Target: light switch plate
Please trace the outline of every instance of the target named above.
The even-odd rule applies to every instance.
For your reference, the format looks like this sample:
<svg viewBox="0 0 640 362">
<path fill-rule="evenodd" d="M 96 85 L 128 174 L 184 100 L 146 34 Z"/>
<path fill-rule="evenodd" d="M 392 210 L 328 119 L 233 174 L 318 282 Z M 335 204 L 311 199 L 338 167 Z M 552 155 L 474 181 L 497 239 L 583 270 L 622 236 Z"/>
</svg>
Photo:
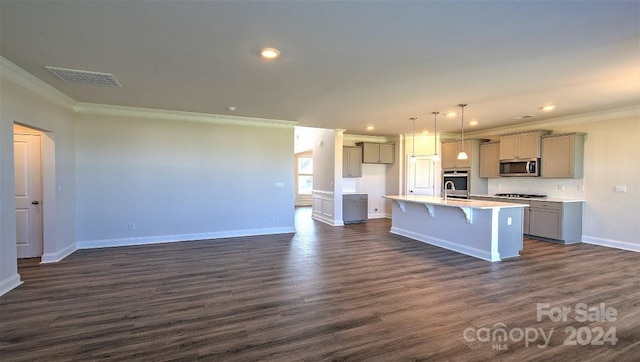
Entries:
<svg viewBox="0 0 640 362">
<path fill-rule="evenodd" d="M 619 193 L 626 193 L 627 191 L 627 187 L 624 185 L 618 185 L 614 186 L 614 192 Z"/>
</svg>

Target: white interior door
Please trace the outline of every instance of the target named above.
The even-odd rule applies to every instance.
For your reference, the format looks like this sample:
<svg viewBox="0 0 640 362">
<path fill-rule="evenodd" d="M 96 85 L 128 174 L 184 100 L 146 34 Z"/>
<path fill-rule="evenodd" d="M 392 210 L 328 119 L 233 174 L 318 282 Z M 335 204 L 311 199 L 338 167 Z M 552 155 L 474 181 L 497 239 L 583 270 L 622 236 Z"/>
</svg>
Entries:
<svg viewBox="0 0 640 362">
<path fill-rule="evenodd" d="M 431 156 L 415 156 L 415 160 L 412 160 L 410 155 L 407 164 L 407 189 L 409 195 L 435 195 L 434 190 L 434 163 Z"/>
<path fill-rule="evenodd" d="M 41 140 L 39 135 L 14 134 L 15 196 L 17 257 L 20 258 L 41 257 L 43 248 L 42 213 L 41 150 Z"/>
</svg>

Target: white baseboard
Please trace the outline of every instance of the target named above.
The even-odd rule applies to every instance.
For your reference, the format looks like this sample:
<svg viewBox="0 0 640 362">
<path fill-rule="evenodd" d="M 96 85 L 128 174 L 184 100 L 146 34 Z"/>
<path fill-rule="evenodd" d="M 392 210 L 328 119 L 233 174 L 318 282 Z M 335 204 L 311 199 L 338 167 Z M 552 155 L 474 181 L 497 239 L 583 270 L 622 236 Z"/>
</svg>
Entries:
<svg viewBox="0 0 640 362">
<path fill-rule="evenodd" d="M 501 261 L 498 255 L 492 257 L 491 253 L 483 250 L 455 243 L 447 240 L 436 238 L 395 227 L 392 227 L 390 232 L 402 236 L 443 248 L 488 261 Z"/>
<path fill-rule="evenodd" d="M 374 219 L 387 218 L 387 215 L 385 213 L 381 213 L 377 212 L 379 213 L 369 214 L 368 217 L 370 219 Z"/>
<path fill-rule="evenodd" d="M 190 241 L 236 237 L 263 235 L 276 234 L 295 233 L 295 227 L 283 227 L 279 228 L 270 228 L 258 229 L 238 230 L 218 232 L 169 235 L 113 239 L 91 240 L 80 241 L 76 244 L 78 249 L 87 249 L 108 247 L 127 246 L 152 244 L 174 242 Z"/>
<path fill-rule="evenodd" d="M 332 226 L 344 226 L 344 222 L 340 220 L 335 220 L 332 218 L 328 216 L 326 216 L 320 213 L 312 213 L 312 219 L 319 221 Z"/>
<path fill-rule="evenodd" d="M 41 259 L 41 263 L 53 263 L 58 262 L 65 258 L 74 252 L 78 249 L 76 243 L 74 243 L 60 251 L 56 253 L 46 253 L 42 255 Z"/>
<path fill-rule="evenodd" d="M 583 234 L 582 241 L 584 243 L 614 248 L 631 251 L 640 252 L 640 244 L 628 242 L 609 239 L 595 237 L 585 236 Z"/>
<path fill-rule="evenodd" d="M 5 294 L 18 286 L 22 284 L 22 283 L 19 273 L 18 275 L 17 273 L 12 276 L 4 280 L 0 281 L 0 296 L 4 295 Z"/>
</svg>

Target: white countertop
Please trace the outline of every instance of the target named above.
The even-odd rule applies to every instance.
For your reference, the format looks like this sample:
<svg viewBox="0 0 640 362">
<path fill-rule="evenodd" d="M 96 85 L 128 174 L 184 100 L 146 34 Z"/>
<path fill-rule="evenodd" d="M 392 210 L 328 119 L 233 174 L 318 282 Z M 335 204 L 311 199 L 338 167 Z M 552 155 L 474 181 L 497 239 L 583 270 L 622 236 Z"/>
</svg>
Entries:
<svg viewBox="0 0 640 362">
<path fill-rule="evenodd" d="M 531 201 L 554 202 L 567 203 L 578 202 L 585 202 L 585 199 L 575 199 L 555 198 L 551 197 L 541 198 L 522 198 L 506 196 L 484 195 L 477 194 L 473 194 L 469 197 L 489 197 L 499 199 L 505 199 L 522 201 L 526 202 L 527 201 Z"/>
<path fill-rule="evenodd" d="M 401 202 L 419 203 L 451 207 L 461 207 L 477 209 L 515 208 L 520 207 L 529 207 L 529 205 L 524 203 L 523 204 L 502 202 L 489 201 L 465 199 L 457 199 L 451 198 L 447 200 L 438 197 L 423 195 L 395 195 L 391 196 L 382 196 L 385 198 Z"/>
</svg>

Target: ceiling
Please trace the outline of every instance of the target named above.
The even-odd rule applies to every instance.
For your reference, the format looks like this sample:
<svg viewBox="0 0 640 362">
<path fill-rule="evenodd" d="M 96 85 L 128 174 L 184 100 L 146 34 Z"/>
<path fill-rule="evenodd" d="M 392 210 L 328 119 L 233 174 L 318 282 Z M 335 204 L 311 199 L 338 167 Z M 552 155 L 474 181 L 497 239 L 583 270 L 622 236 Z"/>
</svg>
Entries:
<svg viewBox="0 0 640 362">
<path fill-rule="evenodd" d="M 438 131 L 459 132 L 461 117 L 446 118 L 443 113 L 460 110 L 456 105 L 465 102 L 465 122 L 478 121 L 472 129 L 481 130 L 522 122 L 512 118 L 534 114 L 527 122 L 640 104 L 640 1 L 624 1 L 282 1 L 0 1 L 0 55 L 79 102 L 162 109 L 296 121 L 303 126 L 346 129 L 351 134 L 391 135 L 411 132 L 411 117 L 417 117 L 416 131 L 433 130 L 433 111 L 440 111 Z M 123 85 L 119 88 L 63 82 L 45 69 L 44 65 L 110 73 Z M 259 50 L 266 46 L 278 48 L 282 56 L 270 61 L 259 58 Z M 555 111 L 542 112 L 541 105 L 557 104 Z M 364 129 L 369 125 L 376 127 L 372 132 Z"/>
</svg>

